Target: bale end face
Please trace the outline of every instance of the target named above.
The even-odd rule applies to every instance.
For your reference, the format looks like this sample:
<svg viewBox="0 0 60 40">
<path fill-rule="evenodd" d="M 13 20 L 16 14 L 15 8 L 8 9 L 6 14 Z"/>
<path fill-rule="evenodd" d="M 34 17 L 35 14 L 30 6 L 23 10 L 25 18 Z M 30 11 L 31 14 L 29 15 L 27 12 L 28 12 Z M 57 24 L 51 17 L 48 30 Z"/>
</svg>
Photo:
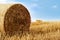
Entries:
<svg viewBox="0 0 60 40">
<path fill-rule="evenodd" d="M 6 33 L 7 34 L 11 36 L 16 34 L 17 33 L 21 32 L 19 31 L 23 32 L 25 31 L 25 32 L 29 31 L 29 29 L 31 21 L 30 13 L 28 11 L 23 5 L 19 4 L 15 4 L 11 6 L 7 11 L 4 18 L 4 29 Z"/>
</svg>

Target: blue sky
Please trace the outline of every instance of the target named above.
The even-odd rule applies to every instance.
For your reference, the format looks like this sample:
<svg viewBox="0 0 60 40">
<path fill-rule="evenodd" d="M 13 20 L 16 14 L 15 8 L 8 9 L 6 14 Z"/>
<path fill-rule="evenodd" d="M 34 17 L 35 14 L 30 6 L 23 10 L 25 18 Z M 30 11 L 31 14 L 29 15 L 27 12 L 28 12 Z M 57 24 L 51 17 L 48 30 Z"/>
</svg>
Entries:
<svg viewBox="0 0 60 40">
<path fill-rule="evenodd" d="M 26 6 L 30 13 L 31 17 L 33 21 L 38 19 L 43 20 L 49 20 L 47 21 L 52 20 L 60 20 L 60 0 L 8 0 L 10 1 L 6 0 L 0 0 L 0 3 L 8 3 L 13 2 L 11 3 L 15 2 L 18 2 Z"/>
</svg>

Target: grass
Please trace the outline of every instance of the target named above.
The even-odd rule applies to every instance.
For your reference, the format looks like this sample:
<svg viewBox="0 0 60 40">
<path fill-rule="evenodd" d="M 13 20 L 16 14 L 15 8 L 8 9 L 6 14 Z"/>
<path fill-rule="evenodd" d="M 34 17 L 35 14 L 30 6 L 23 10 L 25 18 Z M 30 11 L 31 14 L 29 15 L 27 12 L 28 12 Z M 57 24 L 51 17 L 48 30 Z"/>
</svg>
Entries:
<svg viewBox="0 0 60 40">
<path fill-rule="evenodd" d="M 0 32 L 0 40 L 60 40 L 60 22 L 47 22 L 41 21 L 37 20 L 39 21 L 33 22 L 31 24 L 30 29 L 30 33 L 23 34 L 22 38 L 19 34 L 17 34 L 11 37 L 7 35 L 7 36 L 3 34 Z"/>
</svg>

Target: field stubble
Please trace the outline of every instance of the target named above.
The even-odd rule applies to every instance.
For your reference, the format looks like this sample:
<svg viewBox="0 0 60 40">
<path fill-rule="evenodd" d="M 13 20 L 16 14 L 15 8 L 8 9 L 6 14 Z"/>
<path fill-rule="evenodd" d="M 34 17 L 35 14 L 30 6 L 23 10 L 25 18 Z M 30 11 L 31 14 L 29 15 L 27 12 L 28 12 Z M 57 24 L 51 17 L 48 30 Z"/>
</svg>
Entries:
<svg viewBox="0 0 60 40">
<path fill-rule="evenodd" d="M 7 35 L 7 36 L 3 34 L 0 32 L 0 40 L 60 40 L 60 22 L 47 22 L 39 21 L 35 21 L 37 22 L 32 22 L 30 28 L 30 33 L 23 34 L 22 36 L 19 34 L 17 34 L 11 37 Z"/>
</svg>

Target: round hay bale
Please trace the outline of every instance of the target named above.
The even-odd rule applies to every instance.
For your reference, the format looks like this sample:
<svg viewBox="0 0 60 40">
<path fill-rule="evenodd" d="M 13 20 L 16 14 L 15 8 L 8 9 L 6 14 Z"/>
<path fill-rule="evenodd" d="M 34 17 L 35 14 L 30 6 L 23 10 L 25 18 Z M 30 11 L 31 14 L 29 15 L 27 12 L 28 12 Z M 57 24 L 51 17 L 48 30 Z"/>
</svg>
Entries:
<svg viewBox="0 0 60 40">
<path fill-rule="evenodd" d="M 1 15 L 0 20 L 1 18 L 0 22 L 2 22 L 0 24 L 2 32 L 3 31 L 7 34 L 11 36 L 15 34 L 20 32 L 21 30 L 22 34 L 24 32 L 28 32 L 29 30 L 30 25 L 31 21 L 30 13 L 28 12 L 27 8 L 26 8 L 21 4 L 12 4 L 14 5 L 10 4 L 0 4 L 1 8 L 0 9 Z"/>
</svg>

